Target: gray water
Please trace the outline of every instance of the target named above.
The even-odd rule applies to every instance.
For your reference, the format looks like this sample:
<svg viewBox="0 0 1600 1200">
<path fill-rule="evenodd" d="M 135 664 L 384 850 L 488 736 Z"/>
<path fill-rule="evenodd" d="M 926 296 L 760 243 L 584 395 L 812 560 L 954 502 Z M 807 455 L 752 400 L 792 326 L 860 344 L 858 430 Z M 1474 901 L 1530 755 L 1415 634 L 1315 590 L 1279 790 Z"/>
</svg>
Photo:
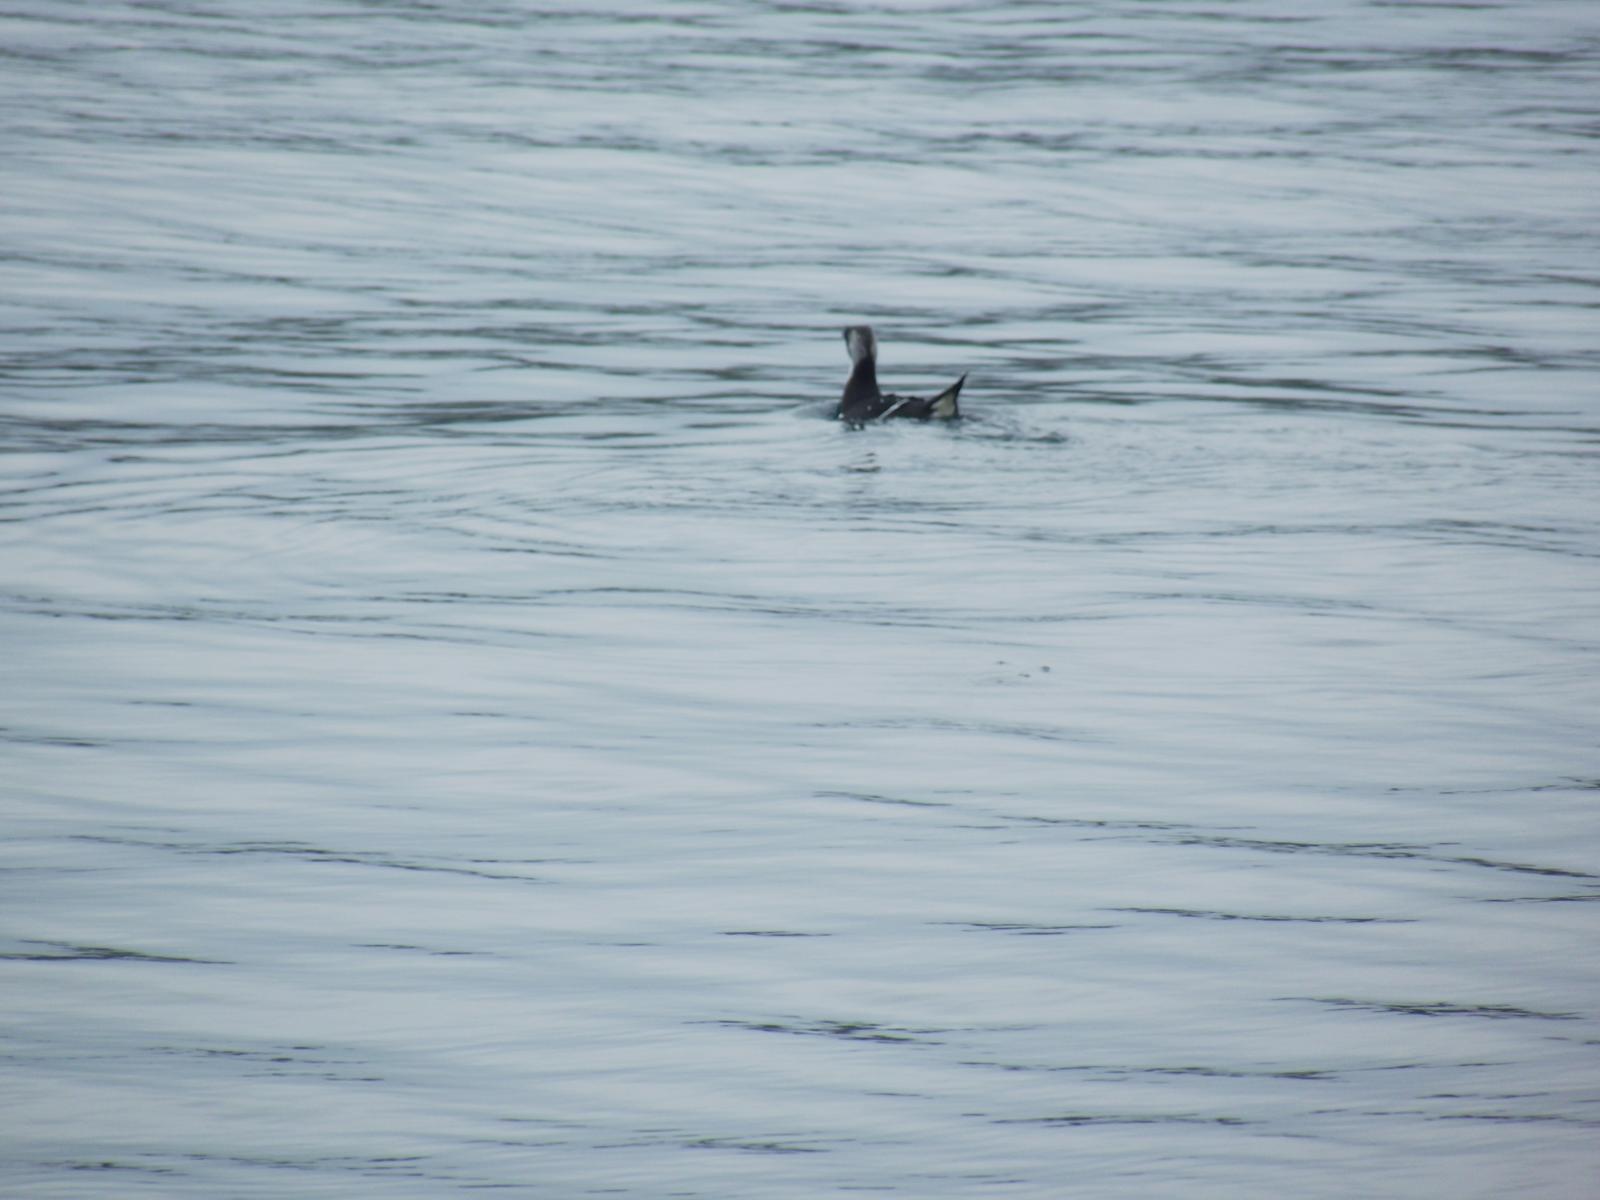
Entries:
<svg viewBox="0 0 1600 1200">
<path fill-rule="evenodd" d="M 1600 1195 L 1598 563 L 1600 10 L 1586 0 L 1486 3 L 968 0 L 485 2 L 11 2 L 0 15 L 1 607 L 4 840 L 0 1192 L 21 1197 L 622 1197 L 1573 1198 Z M 874 324 L 887 387 L 926 394 L 967 372 L 963 423 L 846 429 L 827 418 L 847 371 L 840 326 Z"/>
</svg>

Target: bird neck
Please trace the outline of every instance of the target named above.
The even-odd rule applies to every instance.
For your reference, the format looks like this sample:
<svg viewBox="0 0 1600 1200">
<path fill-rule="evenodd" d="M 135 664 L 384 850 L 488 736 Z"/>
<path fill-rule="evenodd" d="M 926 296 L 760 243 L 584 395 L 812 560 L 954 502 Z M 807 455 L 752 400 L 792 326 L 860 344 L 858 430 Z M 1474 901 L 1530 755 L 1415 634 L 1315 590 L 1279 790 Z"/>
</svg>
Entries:
<svg viewBox="0 0 1600 1200">
<path fill-rule="evenodd" d="M 877 398 L 880 393 L 876 377 L 875 361 L 871 356 L 862 358 L 854 364 L 845 389 L 843 401 L 846 406 L 858 401 Z"/>
</svg>

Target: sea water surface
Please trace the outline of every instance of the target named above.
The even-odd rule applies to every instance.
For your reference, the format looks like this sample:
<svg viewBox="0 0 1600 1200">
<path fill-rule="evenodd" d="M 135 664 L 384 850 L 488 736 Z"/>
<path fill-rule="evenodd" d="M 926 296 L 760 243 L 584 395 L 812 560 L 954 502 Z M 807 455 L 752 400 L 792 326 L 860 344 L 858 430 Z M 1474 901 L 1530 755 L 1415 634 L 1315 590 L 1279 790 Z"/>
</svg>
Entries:
<svg viewBox="0 0 1600 1200">
<path fill-rule="evenodd" d="M 3 781 L 0 1190 L 17 1197 L 300 1197 L 1093 1198 L 1590 1198 L 1600 1192 L 1600 753 L 1600 247 L 1600 10 L 1586 0 L 1450 3 L 1263 0 L 794 0 L 13 1 L 0 10 L 0 769 Z M 964 422 L 847 429 L 828 419 L 847 369 L 841 326 L 874 324 L 888 387 L 925 394 L 967 373 Z"/>
</svg>

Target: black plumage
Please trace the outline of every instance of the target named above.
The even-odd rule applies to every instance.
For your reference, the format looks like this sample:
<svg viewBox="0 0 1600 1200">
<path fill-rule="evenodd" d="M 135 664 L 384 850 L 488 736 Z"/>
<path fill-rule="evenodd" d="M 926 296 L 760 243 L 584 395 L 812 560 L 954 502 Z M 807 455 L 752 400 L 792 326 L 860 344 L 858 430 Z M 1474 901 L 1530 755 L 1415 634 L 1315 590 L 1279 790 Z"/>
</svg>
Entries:
<svg viewBox="0 0 1600 1200">
<path fill-rule="evenodd" d="M 876 339 L 870 326 L 851 326 L 842 332 L 854 364 L 836 413 L 837 418 L 853 426 L 894 418 L 924 420 L 952 420 L 960 417 L 958 399 L 966 375 L 931 399 L 882 393 L 879 388 L 876 373 Z"/>
</svg>

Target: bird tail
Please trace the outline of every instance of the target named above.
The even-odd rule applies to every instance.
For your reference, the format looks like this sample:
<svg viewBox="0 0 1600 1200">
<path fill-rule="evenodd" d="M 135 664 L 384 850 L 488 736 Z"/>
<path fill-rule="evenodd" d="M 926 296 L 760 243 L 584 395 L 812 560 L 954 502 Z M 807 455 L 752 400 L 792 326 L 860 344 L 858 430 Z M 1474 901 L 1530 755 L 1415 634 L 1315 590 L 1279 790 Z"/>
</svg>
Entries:
<svg viewBox="0 0 1600 1200">
<path fill-rule="evenodd" d="M 930 403 L 929 413 L 934 419 L 947 420 L 960 417 L 958 397 L 966 378 L 965 374 L 955 383 L 935 397 Z"/>
</svg>

